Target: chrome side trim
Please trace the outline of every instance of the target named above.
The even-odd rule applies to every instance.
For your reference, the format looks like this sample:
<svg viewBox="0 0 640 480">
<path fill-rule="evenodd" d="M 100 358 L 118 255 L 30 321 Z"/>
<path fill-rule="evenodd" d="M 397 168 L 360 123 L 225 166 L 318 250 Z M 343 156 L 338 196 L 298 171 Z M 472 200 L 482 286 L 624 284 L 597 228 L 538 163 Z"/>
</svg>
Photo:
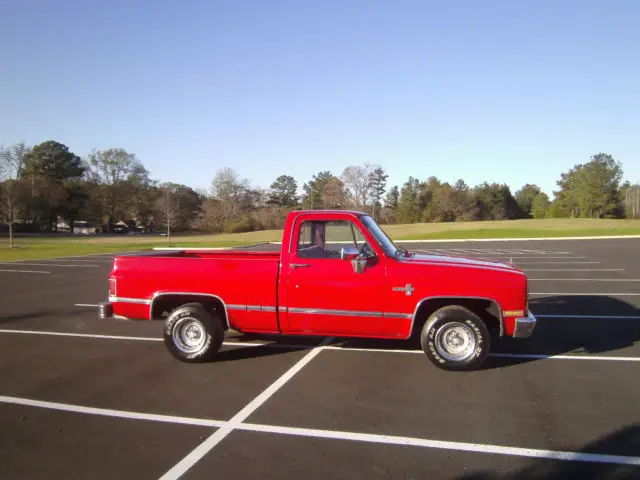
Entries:
<svg viewBox="0 0 640 480">
<path fill-rule="evenodd" d="M 225 317 L 224 321 L 227 328 L 231 328 L 230 326 L 227 306 L 221 297 L 216 295 L 207 293 L 191 292 L 159 292 L 155 291 L 150 302 L 149 319 L 152 319 L 153 304 L 157 298 L 168 295 L 195 296 L 202 296 L 211 297 L 217 299 L 222 305 L 225 313 Z"/>
<path fill-rule="evenodd" d="M 113 296 L 109 296 L 108 298 L 109 302 L 114 303 L 128 303 L 137 304 L 150 305 L 152 302 L 152 300 L 138 298 L 120 297 Z"/>
<path fill-rule="evenodd" d="M 440 296 L 426 297 L 422 299 L 417 303 L 413 314 L 408 336 L 405 338 L 407 339 L 411 337 L 417 314 L 420 307 L 425 301 L 437 299 L 461 299 L 482 300 L 489 301 L 497 307 L 499 318 L 498 317 L 499 325 L 499 335 L 501 338 L 504 334 L 504 319 L 502 313 L 503 309 L 500 303 L 493 299 L 484 297 L 468 296 L 461 296 L 454 295 L 450 296 Z"/>
<path fill-rule="evenodd" d="M 228 304 L 227 306 L 227 310 L 246 310 L 248 309 L 246 305 L 236 304 Z"/>
<path fill-rule="evenodd" d="M 347 310 L 329 309 L 307 308 L 303 308 L 293 307 L 288 309 L 289 314 L 314 314 L 325 315 L 348 316 L 371 317 L 382 317 L 384 313 L 380 312 L 358 311 Z"/>
<path fill-rule="evenodd" d="M 374 312 L 369 311 L 349 310 L 325 309 L 293 307 L 289 308 L 285 306 L 278 306 L 278 312 L 288 312 L 294 314 L 314 314 L 327 315 L 348 316 L 371 317 L 381 317 L 395 319 L 409 319 L 413 318 L 413 314 L 409 313 L 388 312 L 388 313 L 378 311 Z"/>
<path fill-rule="evenodd" d="M 395 313 L 391 312 L 393 313 L 385 313 L 382 315 L 386 318 L 403 319 L 409 319 L 413 318 L 413 315 L 409 313 L 410 314 L 402 313 Z"/>
<path fill-rule="evenodd" d="M 193 296 L 203 296 L 215 298 L 221 302 L 225 311 L 225 323 L 229 328 L 228 311 L 241 311 L 284 312 L 295 314 L 307 314 L 328 315 L 383 318 L 402 319 L 411 319 L 415 317 L 415 311 L 414 314 L 392 312 L 386 313 L 378 311 L 367 311 L 351 310 L 329 309 L 289 307 L 285 306 L 273 306 L 230 304 L 226 304 L 219 296 L 207 293 L 191 292 L 155 292 L 151 300 L 131 298 L 109 297 L 109 301 L 113 302 L 117 301 L 131 303 L 145 304 L 150 305 L 149 317 L 151 320 L 154 302 L 160 297 L 168 295 Z"/>
<path fill-rule="evenodd" d="M 531 336 L 535 327 L 537 321 L 534 315 L 528 310 L 528 317 L 520 317 L 515 319 L 515 326 L 513 336 L 515 338 L 527 338 Z"/>
<path fill-rule="evenodd" d="M 247 305 L 246 307 L 243 305 L 236 305 L 239 307 L 238 310 L 245 310 L 245 307 L 248 312 L 274 312 L 276 311 L 276 307 L 266 307 L 263 305 Z M 228 306 L 231 307 L 231 305 Z"/>
</svg>

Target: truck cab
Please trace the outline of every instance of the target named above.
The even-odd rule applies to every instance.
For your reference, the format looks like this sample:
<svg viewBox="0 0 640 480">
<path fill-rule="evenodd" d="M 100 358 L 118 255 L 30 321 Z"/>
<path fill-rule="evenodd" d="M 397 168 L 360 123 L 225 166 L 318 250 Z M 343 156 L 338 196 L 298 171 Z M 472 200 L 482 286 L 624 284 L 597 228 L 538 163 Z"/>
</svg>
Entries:
<svg viewBox="0 0 640 480">
<path fill-rule="evenodd" d="M 537 321 L 528 310 L 527 278 L 524 273 L 511 265 L 408 251 L 396 245 L 370 215 L 360 211 L 312 210 L 291 212 L 287 218 L 279 251 L 185 249 L 175 251 L 117 257 L 109 279 L 110 297 L 102 309 L 104 318 L 113 314 L 132 319 L 161 319 L 165 321 L 164 337 L 167 348 L 179 360 L 193 362 L 214 359 L 226 330 L 286 335 L 301 335 L 393 339 L 418 339 L 425 354 L 437 367 L 450 370 L 464 370 L 479 367 L 489 352 L 492 335 L 520 338 L 530 336 Z"/>
</svg>

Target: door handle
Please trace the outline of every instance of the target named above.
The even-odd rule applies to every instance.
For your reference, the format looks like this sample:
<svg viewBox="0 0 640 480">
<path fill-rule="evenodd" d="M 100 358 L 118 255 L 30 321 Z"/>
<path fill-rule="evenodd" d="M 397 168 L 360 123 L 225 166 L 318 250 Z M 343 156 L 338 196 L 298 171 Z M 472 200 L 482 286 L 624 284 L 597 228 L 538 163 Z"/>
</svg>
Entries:
<svg viewBox="0 0 640 480">
<path fill-rule="evenodd" d="M 290 264 L 291 268 L 299 268 L 310 267 L 313 265 L 309 264 L 301 264 L 294 263 Z"/>
</svg>

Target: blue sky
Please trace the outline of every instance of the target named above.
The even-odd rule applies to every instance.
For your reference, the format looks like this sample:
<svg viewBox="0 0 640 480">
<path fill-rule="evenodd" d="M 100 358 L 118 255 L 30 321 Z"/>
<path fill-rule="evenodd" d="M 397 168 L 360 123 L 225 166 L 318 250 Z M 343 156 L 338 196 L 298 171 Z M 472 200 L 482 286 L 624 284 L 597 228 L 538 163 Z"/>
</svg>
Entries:
<svg viewBox="0 0 640 480">
<path fill-rule="evenodd" d="M 508 183 L 514 191 L 527 182 L 539 184 L 550 196 L 560 173 L 600 152 L 610 153 L 624 165 L 626 179 L 640 182 L 640 28 L 640 1 L 450 1 L 247 1 L 64 1 L 4 0 L 0 20 L 0 82 L 0 144 L 7 145 L 23 140 L 32 145 L 51 138 L 66 144 L 82 157 L 94 149 L 121 147 L 135 153 L 156 178 L 208 189 L 216 169 L 229 166 L 258 186 L 267 187 L 281 173 L 293 175 L 301 185 L 322 169 L 339 175 L 348 164 L 378 163 L 388 170 L 390 184 L 402 184 L 411 175 L 423 179 L 433 175 L 449 182 L 461 177 L 472 186 L 485 180 Z"/>
</svg>

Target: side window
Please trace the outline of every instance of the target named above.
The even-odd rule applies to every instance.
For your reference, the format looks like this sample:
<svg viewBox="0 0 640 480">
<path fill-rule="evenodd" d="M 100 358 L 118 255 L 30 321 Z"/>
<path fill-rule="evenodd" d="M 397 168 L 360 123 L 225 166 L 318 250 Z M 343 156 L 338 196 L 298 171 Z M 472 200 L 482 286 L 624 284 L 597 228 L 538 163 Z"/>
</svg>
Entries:
<svg viewBox="0 0 640 480">
<path fill-rule="evenodd" d="M 361 232 L 356 225 L 349 221 L 303 221 L 300 228 L 296 253 L 299 258 L 339 258 L 341 249 L 346 246 L 355 247 L 359 249 L 368 244 Z"/>
<path fill-rule="evenodd" d="M 313 242 L 314 233 L 313 226 L 312 222 L 308 222 L 304 221 L 300 228 L 300 232 L 298 240 L 298 249 L 302 246 L 311 246 Z"/>
</svg>

